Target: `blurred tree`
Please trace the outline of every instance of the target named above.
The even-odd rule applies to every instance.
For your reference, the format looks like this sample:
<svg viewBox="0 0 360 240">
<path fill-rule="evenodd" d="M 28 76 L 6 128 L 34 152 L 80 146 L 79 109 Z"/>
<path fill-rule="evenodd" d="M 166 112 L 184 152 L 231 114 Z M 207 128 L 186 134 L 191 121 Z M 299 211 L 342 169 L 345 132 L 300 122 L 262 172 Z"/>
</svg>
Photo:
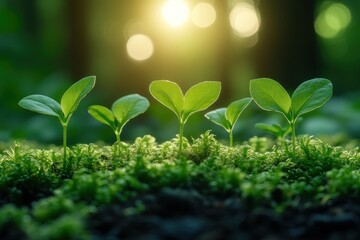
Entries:
<svg viewBox="0 0 360 240">
<path fill-rule="evenodd" d="M 261 29 L 259 32 L 259 39 L 258 43 L 255 47 L 256 71 L 257 75 L 262 77 L 264 76 L 276 79 L 284 85 L 293 89 L 302 81 L 319 76 L 319 54 L 316 35 L 314 31 L 314 18 L 316 1 L 298 1 L 276 0 L 268 1 L 264 0 L 260 2 L 259 8 L 261 13 Z"/>
<path fill-rule="evenodd" d="M 120 96 L 136 92 L 151 98 L 148 92 L 148 84 L 155 79 L 168 79 L 178 82 L 184 90 L 198 81 L 212 80 L 223 81 L 222 100 L 215 104 L 219 105 L 248 95 L 248 82 L 251 78 L 262 77 L 270 77 L 279 81 L 288 88 L 294 88 L 302 81 L 319 76 L 326 77 L 333 81 L 336 94 L 360 89 L 360 35 L 358 31 L 360 24 L 360 1 L 337 1 L 346 5 L 351 13 L 351 24 L 335 38 L 327 39 L 317 36 L 314 30 L 314 22 L 324 4 L 337 2 L 321 0 L 313 1 L 253 0 L 260 11 L 261 25 L 257 37 L 257 43 L 250 47 L 246 45 L 244 39 L 236 37 L 229 24 L 229 14 L 233 5 L 243 0 L 213 1 L 217 14 L 215 23 L 211 27 L 202 29 L 196 27 L 190 20 L 183 27 L 173 28 L 166 25 L 161 16 L 161 8 L 164 0 L 145 1 L 141 0 L 126 1 L 110 0 L 105 1 L 89 0 L 40 0 L 34 1 L 12 0 L 0 0 L 0 119 L 0 141 L 12 138 L 28 138 L 48 142 L 60 141 L 56 127 L 45 128 L 47 124 L 56 124 L 56 118 L 53 122 L 31 114 L 18 108 L 18 100 L 27 95 L 34 93 L 50 95 L 57 99 L 69 85 L 71 80 L 75 81 L 86 75 L 94 74 L 98 76 L 97 86 L 92 95 L 97 95 L 96 103 L 108 105 Z M 146 124 L 142 119 L 136 120 L 131 131 L 125 133 L 124 138 L 131 139 L 144 133 L 162 134 L 162 139 L 167 139 L 175 134 L 171 132 L 173 118 L 163 113 L 161 106 L 153 105 L 150 110 Z M 111 132 L 107 135 L 87 114 L 85 102 L 82 110 L 72 124 L 75 138 L 69 141 L 100 139 L 112 140 Z M 133 33 L 146 34 L 152 39 L 155 51 L 150 59 L 140 62 L 133 60 L 126 54 L 126 42 Z M 193 118 L 194 123 L 189 125 L 188 131 L 197 135 L 212 126 L 197 123 L 204 120 L 202 115 Z M 193 6 L 201 0 L 188 0 L 189 7 Z M 85 130 L 91 124 L 92 131 Z M 169 123 L 168 129 L 164 130 L 164 126 Z"/>
<path fill-rule="evenodd" d="M 80 79 L 85 76 L 91 74 L 90 65 L 90 50 L 88 32 L 89 26 L 88 21 L 89 23 L 88 6 L 87 1 L 81 0 L 66 0 L 65 8 L 66 18 L 66 26 L 68 26 L 69 32 L 69 44 L 67 48 L 69 53 L 68 57 L 69 61 L 67 66 L 71 73 L 74 79 Z"/>
<path fill-rule="evenodd" d="M 317 38 L 318 46 L 320 52 L 319 56 L 320 62 L 319 70 L 323 76 L 327 77 L 335 82 L 335 94 L 342 94 L 354 91 L 360 91 L 360 53 L 360 34 L 358 30 L 360 27 L 360 1 L 330 1 L 320 0 L 317 5 L 316 16 L 319 16 L 326 11 L 328 7 L 334 4 L 340 4 L 348 10 L 349 16 L 346 16 L 350 19 L 348 26 L 340 31 L 334 37 L 326 38 L 319 35 Z M 338 21 L 344 21 L 344 17 L 343 12 L 334 12 L 338 14 L 331 16 L 335 22 L 335 29 Z M 333 29 L 334 29 L 334 26 L 329 26 Z"/>
</svg>

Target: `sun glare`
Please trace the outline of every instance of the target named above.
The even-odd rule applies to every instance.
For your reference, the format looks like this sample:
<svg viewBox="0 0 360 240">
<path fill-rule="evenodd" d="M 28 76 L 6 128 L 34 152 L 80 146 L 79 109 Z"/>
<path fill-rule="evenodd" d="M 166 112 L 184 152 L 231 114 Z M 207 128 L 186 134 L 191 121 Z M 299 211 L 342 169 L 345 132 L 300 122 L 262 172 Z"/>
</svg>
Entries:
<svg viewBox="0 0 360 240">
<path fill-rule="evenodd" d="M 153 53 L 154 49 L 153 43 L 151 39 L 147 36 L 142 34 L 135 34 L 128 39 L 127 44 L 126 46 L 128 55 L 133 59 L 138 61 L 142 61 L 147 59 L 151 57 Z"/>
<path fill-rule="evenodd" d="M 162 16 L 166 23 L 173 27 L 179 27 L 185 24 L 189 16 L 189 10 L 187 5 L 186 4 L 183 0 L 168 0 L 162 8 L 161 12 Z"/>
<path fill-rule="evenodd" d="M 333 38 L 335 37 L 350 24 L 351 20 L 351 14 L 348 8 L 344 4 L 340 3 L 332 3 L 320 12 L 315 21 L 314 27 L 317 34 L 324 38 Z"/>
<path fill-rule="evenodd" d="M 259 30 L 260 24 L 260 20 L 257 11 L 253 5 L 243 2 L 245 3 L 240 3 L 235 6 L 232 10 L 230 14 L 230 23 L 236 34 L 240 37 L 249 37 L 255 34 Z"/>
<path fill-rule="evenodd" d="M 199 3 L 193 8 L 191 16 L 194 25 L 200 28 L 205 28 L 210 26 L 215 22 L 216 18 L 216 12 L 214 8 L 210 3 L 202 2 L 200 3 Z"/>
</svg>

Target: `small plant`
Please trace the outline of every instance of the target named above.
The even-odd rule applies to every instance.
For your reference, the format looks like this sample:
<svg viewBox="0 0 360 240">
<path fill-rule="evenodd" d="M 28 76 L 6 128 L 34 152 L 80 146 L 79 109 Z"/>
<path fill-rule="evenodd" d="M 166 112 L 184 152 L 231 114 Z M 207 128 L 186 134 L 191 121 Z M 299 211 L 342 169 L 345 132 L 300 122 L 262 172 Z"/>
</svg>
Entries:
<svg viewBox="0 0 360 240">
<path fill-rule="evenodd" d="M 255 126 L 256 128 L 267 132 L 276 136 L 278 140 L 283 139 L 291 132 L 290 124 L 283 127 L 277 124 L 258 123 Z"/>
<path fill-rule="evenodd" d="M 314 110 L 320 107 L 329 100 L 332 95 L 333 89 L 332 83 L 328 80 L 323 78 L 316 78 L 304 82 L 298 86 L 290 98 L 289 94 L 287 92 L 277 81 L 267 78 L 262 78 L 258 79 L 250 80 L 250 93 L 256 104 L 261 108 L 267 111 L 272 111 L 280 113 L 284 116 L 290 125 L 292 136 L 292 148 L 294 156 L 295 154 L 295 123 L 299 116 L 306 113 Z"/>
<path fill-rule="evenodd" d="M 42 114 L 58 117 L 59 120 L 63 128 L 63 151 L 64 159 L 66 159 L 67 137 L 67 127 L 71 118 L 73 114 L 77 109 L 80 102 L 92 89 L 95 86 L 96 78 L 95 76 L 90 76 L 83 78 L 69 87 L 66 92 L 62 96 L 60 104 L 52 98 L 42 95 L 31 95 L 24 98 L 20 100 L 19 105 L 25 109 Z"/>
<path fill-rule="evenodd" d="M 144 97 L 137 94 L 132 94 L 120 98 L 113 103 L 111 110 L 103 106 L 97 105 L 90 106 L 88 109 L 89 114 L 99 121 L 111 127 L 114 132 L 116 136 L 116 139 L 119 144 L 120 140 L 120 136 L 123 128 L 126 123 L 131 119 L 143 113 L 148 109 L 150 105 L 148 100 Z"/>
<path fill-rule="evenodd" d="M 215 102 L 218 98 L 220 94 L 221 88 L 221 83 L 216 81 L 207 81 L 199 83 L 193 86 L 188 90 L 184 96 L 182 91 L 180 87 L 175 83 L 167 80 L 156 80 L 151 83 L 149 87 L 150 92 L 153 97 L 161 103 L 173 111 L 176 115 L 179 121 L 180 126 L 179 139 L 179 154 L 181 153 L 182 149 L 183 134 L 184 126 L 189 117 L 193 114 L 199 111 L 205 110 Z"/>
<path fill-rule="evenodd" d="M 221 126 L 229 133 L 229 137 L 230 147 L 234 146 L 233 145 L 233 129 L 240 115 L 247 106 L 251 103 L 252 99 L 250 98 L 244 98 L 233 102 L 226 108 L 220 108 L 212 111 L 205 114 L 206 119 L 207 118 L 214 123 Z"/>
</svg>

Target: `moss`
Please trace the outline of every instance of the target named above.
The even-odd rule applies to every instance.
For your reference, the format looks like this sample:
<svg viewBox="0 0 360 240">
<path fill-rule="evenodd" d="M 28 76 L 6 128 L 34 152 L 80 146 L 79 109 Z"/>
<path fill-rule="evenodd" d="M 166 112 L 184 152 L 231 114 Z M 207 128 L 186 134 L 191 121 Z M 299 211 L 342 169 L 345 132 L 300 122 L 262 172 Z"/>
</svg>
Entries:
<svg viewBox="0 0 360 240">
<path fill-rule="evenodd" d="M 37 149 L 35 145 L 30 146 L 26 143 L 17 143 L 0 154 L 0 192 L 1 196 L 0 223 L 3 234 L 9 224 L 14 226 L 14 233 L 6 232 L 7 236 L 29 236 L 38 231 L 44 240 L 51 236 L 70 239 L 88 239 L 92 230 L 87 228 L 86 222 L 89 217 L 110 206 L 121 206 L 121 214 L 124 218 L 133 217 L 147 211 L 146 202 L 139 200 L 145 195 L 162 193 L 164 189 L 181 189 L 185 191 L 195 192 L 209 199 L 237 198 L 250 208 L 266 207 L 278 213 L 285 212 L 289 209 L 299 209 L 323 206 L 338 199 L 358 199 L 360 195 L 359 169 L 360 165 L 360 157 L 358 149 L 347 150 L 343 147 L 333 147 L 311 136 L 299 136 L 295 158 L 289 148 L 292 144 L 287 140 L 274 141 L 264 138 L 253 138 L 240 145 L 230 148 L 217 142 L 211 132 L 206 132 L 197 139 L 184 140 L 183 154 L 178 157 L 178 138 L 160 144 L 151 136 L 138 137 L 133 144 L 122 143 L 114 146 L 100 146 L 93 144 L 79 144 L 70 148 L 68 157 L 64 163 L 61 148 Z M 128 205 L 132 200 L 135 205 Z"/>
</svg>

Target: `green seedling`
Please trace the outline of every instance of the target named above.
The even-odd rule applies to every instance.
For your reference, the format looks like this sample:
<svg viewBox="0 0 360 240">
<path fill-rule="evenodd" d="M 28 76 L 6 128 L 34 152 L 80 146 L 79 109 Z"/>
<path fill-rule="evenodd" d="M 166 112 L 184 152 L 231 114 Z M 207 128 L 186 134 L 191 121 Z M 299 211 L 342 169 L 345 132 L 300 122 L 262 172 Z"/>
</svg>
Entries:
<svg viewBox="0 0 360 240">
<path fill-rule="evenodd" d="M 229 133 L 229 137 L 230 147 L 234 146 L 233 145 L 233 129 L 240 115 L 247 106 L 251 103 L 252 99 L 250 98 L 244 98 L 233 102 L 226 108 L 220 108 L 212 111 L 205 114 L 206 119 L 207 118 L 214 123 L 221 126 Z"/>
<path fill-rule="evenodd" d="M 328 101 L 332 95 L 333 89 L 332 83 L 328 80 L 323 78 L 317 78 L 306 81 L 299 85 L 291 96 L 291 98 L 285 89 L 276 81 L 268 78 L 261 78 L 259 79 L 250 80 L 250 93 L 256 104 L 261 108 L 267 111 L 272 111 L 280 113 L 284 116 L 289 123 L 292 135 L 292 143 L 293 153 L 295 156 L 295 123 L 299 116 L 306 113 L 314 110 L 320 107 Z"/>
<path fill-rule="evenodd" d="M 181 154 L 183 137 L 184 126 L 190 116 L 195 113 L 206 109 L 214 103 L 218 98 L 220 94 L 221 88 L 221 83 L 216 81 L 207 81 L 199 83 L 193 86 L 188 90 L 184 96 L 182 91 L 180 87 L 175 83 L 167 80 L 156 80 L 151 83 L 149 87 L 150 92 L 153 97 L 161 103 L 167 107 L 175 113 L 179 121 L 180 126 L 179 141 L 179 154 Z"/>
<path fill-rule="evenodd" d="M 92 89 L 95 86 L 96 78 L 95 76 L 89 76 L 84 78 L 83 78 L 69 87 L 63 95 L 60 104 L 52 98 L 42 95 L 31 95 L 24 98 L 20 100 L 19 105 L 25 109 L 42 114 L 58 117 L 59 120 L 63 128 L 63 151 L 64 159 L 66 159 L 67 139 L 67 127 L 71 118 L 73 114 L 77 109 L 80 102 Z"/>
<path fill-rule="evenodd" d="M 262 123 L 258 123 L 254 125 L 256 128 L 267 132 L 276 136 L 278 140 L 285 138 L 291 131 L 290 125 L 287 125 L 283 127 L 277 124 L 270 124 Z"/>
<path fill-rule="evenodd" d="M 89 114 L 94 117 L 98 121 L 107 125 L 111 127 L 115 134 L 117 142 L 120 143 L 120 136 L 123 128 L 126 123 L 131 119 L 143 113 L 148 109 L 150 105 L 148 100 L 144 97 L 137 94 L 132 94 L 120 98 L 113 103 L 111 110 L 103 106 L 97 105 L 90 106 L 88 109 Z"/>
</svg>

